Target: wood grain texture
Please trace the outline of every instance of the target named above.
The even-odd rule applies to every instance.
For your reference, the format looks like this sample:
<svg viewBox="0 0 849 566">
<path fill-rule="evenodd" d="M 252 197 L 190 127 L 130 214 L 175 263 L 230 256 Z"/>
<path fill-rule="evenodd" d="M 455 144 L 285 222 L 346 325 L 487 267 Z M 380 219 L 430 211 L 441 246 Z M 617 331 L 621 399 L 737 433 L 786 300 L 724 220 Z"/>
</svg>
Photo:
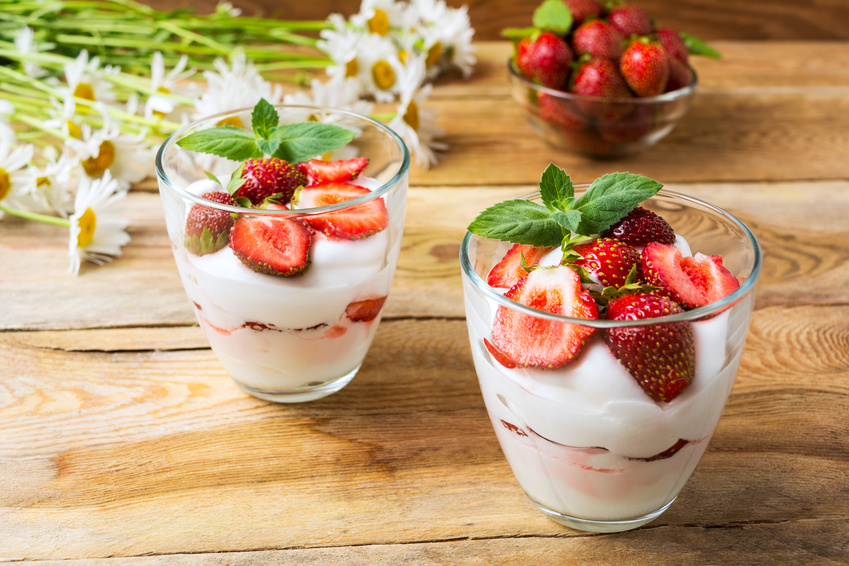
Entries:
<svg viewBox="0 0 849 566">
<path fill-rule="evenodd" d="M 849 6 L 841 0 L 751 0 L 744 2 L 733 0 L 631 0 L 627 3 L 642 7 L 661 25 L 683 30 L 705 39 L 744 39 L 748 40 L 791 39 L 813 40 L 849 38 Z M 501 30 L 507 27 L 522 27 L 531 25 L 532 12 L 541 2 L 537 0 L 446 0 L 448 5 L 455 8 L 466 6 L 478 41 L 499 39 Z M 360 0 L 314 0 L 310 2 L 297 2 L 293 0 L 231 0 L 232 5 L 242 10 L 244 14 L 300 20 L 321 20 L 331 13 L 340 13 L 347 16 L 359 10 Z M 144 0 L 146 4 L 165 10 L 181 7 L 193 7 L 201 13 L 211 13 L 218 0 Z"/>
</svg>

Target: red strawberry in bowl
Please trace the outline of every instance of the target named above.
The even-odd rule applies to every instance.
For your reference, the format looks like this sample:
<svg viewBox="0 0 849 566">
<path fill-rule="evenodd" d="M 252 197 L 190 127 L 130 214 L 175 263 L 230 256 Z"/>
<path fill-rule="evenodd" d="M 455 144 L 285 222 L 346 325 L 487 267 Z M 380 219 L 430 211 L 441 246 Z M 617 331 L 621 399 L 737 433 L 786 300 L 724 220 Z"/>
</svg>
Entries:
<svg viewBox="0 0 849 566">
<path fill-rule="evenodd" d="M 359 176 L 364 170 L 368 164 L 369 160 L 365 157 L 357 157 L 353 158 L 333 160 L 328 161 L 316 159 L 312 159 L 297 164 L 298 169 L 307 176 L 310 184 L 316 184 L 326 182 L 347 182 L 352 180 Z"/>
<path fill-rule="evenodd" d="M 711 256 L 698 253 L 691 257 L 683 257 L 682 252 L 674 246 L 654 242 L 647 245 L 642 251 L 641 260 L 646 283 L 662 288 L 657 292 L 666 296 L 688 308 L 697 308 L 719 300 L 731 293 L 739 287 L 739 281 L 722 264 L 722 257 L 715 255 Z"/>
<path fill-rule="evenodd" d="M 584 96 L 605 99 L 597 101 L 593 100 L 580 100 L 576 103 L 585 114 L 604 120 L 614 120 L 622 117 L 631 112 L 633 107 L 630 103 L 622 101 L 633 97 L 616 63 L 608 59 L 591 59 L 579 65 L 574 75 L 571 84 L 571 92 Z"/>
<path fill-rule="evenodd" d="M 490 271 L 487 277 L 487 284 L 492 287 L 511 288 L 529 272 L 522 265 L 523 259 L 526 266 L 531 267 L 537 265 L 543 256 L 553 249 L 549 247 L 545 248 L 519 244 L 514 244 L 503 257 Z"/>
<path fill-rule="evenodd" d="M 585 269 L 591 277 L 595 279 L 604 286 L 620 287 L 626 284 L 631 271 L 635 270 L 638 279 L 641 275 L 640 260 L 639 252 L 627 244 L 615 238 L 601 238 L 574 246 L 573 250 L 582 256 L 571 263 Z"/>
<path fill-rule="evenodd" d="M 296 276 L 306 269 L 310 261 L 311 234 L 309 228 L 298 218 L 280 216 L 276 217 L 243 216 L 236 220 L 230 233 L 230 247 L 235 255 L 248 267 L 260 273 L 282 276 Z"/>
<path fill-rule="evenodd" d="M 641 8 L 637 6 L 632 5 L 628 6 L 619 6 L 611 9 L 607 16 L 609 21 L 614 27 L 620 31 L 625 38 L 633 36 L 644 36 L 650 34 L 653 28 L 651 19 L 647 13 Z"/>
<path fill-rule="evenodd" d="M 217 251 L 225 247 L 229 240 L 229 232 L 233 224 L 232 215 L 227 211 L 200 204 L 194 204 L 189 212 L 186 224 L 185 247 L 191 253 L 197 255 L 203 255 Z M 228 193 L 219 191 L 217 192 L 209 192 L 202 195 L 204 199 L 236 207 L 236 202 Z"/>
<path fill-rule="evenodd" d="M 686 44 L 680 33 L 673 29 L 669 28 L 659 28 L 655 32 L 658 42 L 662 45 L 671 59 L 676 59 L 687 65 L 689 58 L 689 52 Z"/>
<path fill-rule="evenodd" d="M 249 159 L 244 162 L 241 176 L 244 181 L 243 185 L 232 195 L 236 198 L 248 198 L 253 205 L 261 205 L 268 197 L 278 194 L 282 195 L 279 199 L 283 204 L 288 203 L 297 188 L 307 184 L 307 176 L 293 165 L 279 158 L 269 157 L 265 158 Z"/>
<path fill-rule="evenodd" d="M 520 40 L 516 47 L 515 62 L 518 69 L 525 77 L 532 81 L 547 87 L 558 89 L 563 88 L 570 73 L 570 65 L 573 60 L 573 52 L 565 40 L 551 32 L 544 31 L 537 34 L 533 34 Z"/>
<path fill-rule="evenodd" d="M 665 91 L 669 75 L 669 63 L 668 56 L 660 43 L 642 38 L 631 42 L 620 58 L 619 67 L 625 81 L 635 94 L 642 97 L 659 95 Z"/>
<path fill-rule="evenodd" d="M 602 6 L 595 0 L 563 0 L 567 7 L 568 7 L 576 26 L 593 18 L 597 18 L 601 16 L 603 12 Z"/>
<path fill-rule="evenodd" d="M 582 24 L 574 31 L 572 40 L 575 57 L 586 55 L 596 58 L 604 58 L 614 60 L 618 60 L 624 50 L 625 37 L 618 29 L 608 22 L 600 19 L 594 19 Z"/>
<path fill-rule="evenodd" d="M 657 214 L 641 206 L 637 206 L 625 216 L 611 226 L 604 232 L 602 236 L 615 237 L 633 246 L 644 246 L 652 242 L 658 242 L 669 245 L 674 244 L 676 240 L 674 231 L 667 221 Z"/>
<path fill-rule="evenodd" d="M 604 335 L 611 352 L 620 361 L 641 387 L 652 399 L 662 402 L 672 401 L 691 383 L 695 374 L 695 343 L 693 331 L 688 321 L 682 321 L 605 329 Z M 607 319 L 617 321 L 635 321 L 662 317 L 685 312 L 676 302 L 662 296 L 641 292 L 623 296 L 612 301 L 608 304 Z"/>
<path fill-rule="evenodd" d="M 493 344 L 498 351 L 518 365 L 551 369 L 560 367 L 575 359 L 588 338 L 594 333 L 595 329 L 576 324 L 539 318 L 502 306 L 497 311 L 492 331 Z M 537 268 L 523 278 L 504 295 L 509 298 L 532 308 L 574 318 L 598 319 L 598 308 L 591 295 L 582 289 L 580 277 L 567 266 L 549 268 Z"/>
<path fill-rule="evenodd" d="M 352 240 L 364 238 L 383 230 L 388 225 L 388 214 L 383 198 L 376 198 L 366 202 L 350 207 L 314 215 L 309 215 L 303 218 L 313 229 L 331 237 Z M 293 202 L 299 209 L 320 207 L 333 205 L 368 195 L 371 191 L 364 187 L 347 183 L 338 182 L 312 185 L 299 190 Z"/>
</svg>

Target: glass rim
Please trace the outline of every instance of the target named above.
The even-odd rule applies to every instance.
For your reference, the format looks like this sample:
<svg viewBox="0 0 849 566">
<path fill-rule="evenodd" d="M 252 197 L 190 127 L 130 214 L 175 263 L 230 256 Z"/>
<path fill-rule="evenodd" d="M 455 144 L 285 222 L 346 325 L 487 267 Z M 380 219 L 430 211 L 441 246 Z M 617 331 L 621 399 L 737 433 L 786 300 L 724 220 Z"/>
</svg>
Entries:
<svg viewBox="0 0 849 566">
<path fill-rule="evenodd" d="M 508 298 L 491 287 L 486 282 L 473 268 L 469 254 L 469 246 L 473 238 L 487 239 L 467 231 L 462 241 L 459 254 L 462 274 L 468 280 L 487 297 L 498 304 L 531 316 L 561 322 L 565 322 L 598 329 L 649 326 L 657 324 L 684 321 L 694 321 L 718 314 L 740 301 L 754 289 L 762 267 L 762 251 L 758 240 L 749 228 L 734 215 L 720 207 L 679 192 L 662 189 L 656 195 L 683 201 L 687 204 L 707 208 L 724 218 L 729 220 L 745 234 L 752 248 L 754 258 L 751 272 L 735 291 L 719 300 L 704 306 L 667 316 L 649 319 L 618 321 L 603 319 L 585 319 L 568 317 L 534 309 Z M 519 197 L 521 199 L 528 199 L 539 195 L 539 190 Z M 576 190 L 590 185 L 575 185 Z"/>
<path fill-rule="evenodd" d="M 247 107 L 221 112 L 203 117 L 184 125 L 173 133 L 160 145 L 155 157 L 155 169 L 157 178 L 160 182 L 160 187 L 164 186 L 176 195 L 193 203 L 242 215 L 275 216 L 287 215 L 300 216 L 326 213 L 345 209 L 365 203 L 380 197 L 402 182 L 409 171 L 411 160 L 409 150 L 400 136 L 386 125 L 367 116 L 343 109 L 312 105 L 290 104 L 274 104 L 274 109 L 298 109 L 332 113 L 345 116 L 372 126 L 389 137 L 401 151 L 401 163 L 393 177 L 378 188 L 371 190 L 369 194 L 339 203 L 319 207 L 296 209 L 258 209 L 229 205 L 211 201 L 193 193 L 176 184 L 166 173 L 163 164 L 163 158 L 167 149 L 176 146 L 176 142 L 190 130 L 205 122 L 219 121 L 226 117 L 245 112 L 250 113 L 253 108 Z"/>
<path fill-rule="evenodd" d="M 643 104 L 651 104 L 674 101 L 690 95 L 694 93 L 698 83 L 698 76 L 695 70 L 691 65 L 687 64 L 693 78 L 692 82 L 686 86 L 676 90 L 653 96 L 624 98 L 604 98 L 578 94 L 548 87 L 532 82 L 520 74 L 515 68 L 512 60 L 508 60 L 507 67 L 511 79 L 525 88 L 539 91 L 562 99 L 600 103 Z"/>
</svg>

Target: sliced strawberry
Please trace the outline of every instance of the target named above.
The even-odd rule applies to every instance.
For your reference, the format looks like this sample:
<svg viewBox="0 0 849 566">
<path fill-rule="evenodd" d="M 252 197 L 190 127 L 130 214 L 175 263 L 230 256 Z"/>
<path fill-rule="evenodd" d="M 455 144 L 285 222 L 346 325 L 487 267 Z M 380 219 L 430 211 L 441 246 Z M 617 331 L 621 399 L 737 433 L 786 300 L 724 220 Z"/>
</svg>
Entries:
<svg viewBox="0 0 849 566">
<path fill-rule="evenodd" d="M 384 296 L 379 298 L 367 299 L 353 302 L 348 305 L 345 312 L 347 317 L 354 322 L 369 322 L 377 318 L 385 302 L 387 297 Z"/>
<path fill-rule="evenodd" d="M 600 283 L 605 286 L 620 287 L 624 285 L 632 269 L 637 268 L 637 278 L 641 280 L 640 255 L 638 251 L 627 244 L 615 238 L 601 238 L 573 246 L 574 251 L 583 257 L 571 263 L 583 268 Z"/>
<path fill-rule="evenodd" d="M 662 288 L 657 293 L 664 295 L 690 309 L 707 305 L 720 299 L 729 294 L 739 287 L 739 282 L 722 264 L 722 256 L 709 256 L 699 253 L 692 257 L 683 257 L 681 251 L 674 246 L 653 242 L 646 246 L 641 255 L 645 283 Z"/>
<path fill-rule="evenodd" d="M 248 267 L 255 271 L 269 275 L 292 276 L 302 273 L 309 264 L 310 259 L 311 231 L 299 218 L 277 217 L 272 218 L 250 217 L 240 217 L 235 222 L 230 234 L 230 246 L 236 256 Z"/>
<path fill-rule="evenodd" d="M 604 335 L 612 354 L 618 359 L 646 393 L 656 401 L 668 402 L 678 396 L 691 382 L 695 373 L 695 344 L 693 332 L 689 322 L 682 321 L 649 325 L 606 329 Z M 684 312 L 680 305 L 665 297 L 649 293 L 640 292 L 623 296 L 610 302 L 608 306 L 607 318 L 611 320 L 641 320 L 661 317 Z"/>
<path fill-rule="evenodd" d="M 574 359 L 595 329 L 576 324 L 534 317 L 505 306 L 500 306 L 497 311 L 492 332 L 493 345 L 505 356 L 519 365 L 553 369 L 564 365 Z M 504 295 L 509 298 L 532 308 L 574 318 L 598 319 L 598 308 L 590 294 L 583 290 L 579 276 L 568 267 L 559 266 L 550 268 L 538 268 L 530 272 Z"/>
<path fill-rule="evenodd" d="M 233 218 L 229 212 L 200 204 L 194 204 L 187 217 L 185 243 L 186 248 L 191 254 L 202 255 L 220 250 L 227 245 L 230 230 L 233 225 Z M 228 205 L 235 206 L 236 202 L 228 193 L 220 191 L 216 192 L 209 192 L 202 195 L 204 199 Z"/>
<path fill-rule="evenodd" d="M 388 221 L 388 214 L 383 198 L 375 198 L 365 203 L 342 209 L 320 214 L 305 216 L 304 220 L 314 229 L 332 237 L 353 240 L 369 236 L 386 228 Z M 299 209 L 326 206 L 347 201 L 370 194 L 370 189 L 346 183 L 323 183 L 306 187 L 298 192 L 295 203 Z"/>
<path fill-rule="evenodd" d="M 529 267 L 537 265 L 542 257 L 554 248 L 546 247 L 535 247 L 530 245 L 514 244 L 497 264 L 492 268 L 487 277 L 487 284 L 492 287 L 509 288 L 513 286 L 528 273 L 522 266 L 522 258 L 524 257 L 525 265 Z"/>
<path fill-rule="evenodd" d="M 308 177 L 311 184 L 315 184 L 327 182 L 347 182 L 359 176 L 368 164 L 369 160 L 365 157 L 358 157 L 354 158 L 327 161 L 316 159 L 311 159 L 305 162 L 301 162 L 297 164 L 298 169 Z"/>
<path fill-rule="evenodd" d="M 508 369 L 513 369 L 519 365 L 494 346 L 488 339 L 484 338 L 483 341 L 486 348 L 496 361 Z"/>
<path fill-rule="evenodd" d="M 689 441 L 683 439 L 679 439 L 669 448 L 653 456 L 644 458 L 628 458 L 631 460 L 649 462 L 665 459 L 669 458 L 680 451 L 683 447 L 689 443 Z"/>
<path fill-rule="evenodd" d="M 280 201 L 287 204 L 297 188 L 307 184 L 307 176 L 293 165 L 283 160 L 276 158 L 261 158 L 259 159 L 250 159 L 244 162 L 241 177 L 244 181 L 243 185 L 232 195 L 238 198 L 248 198 L 253 205 L 260 205 L 269 197 L 276 194 L 281 194 Z"/>
<path fill-rule="evenodd" d="M 602 235 L 617 238 L 633 246 L 644 246 L 651 242 L 659 242 L 665 244 L 674 244 L 676 240 L 674 231 L 665 219 L 653 212 L 645 208 L 637 206 L 626 215 L 607 229 Z"/>
</svg>

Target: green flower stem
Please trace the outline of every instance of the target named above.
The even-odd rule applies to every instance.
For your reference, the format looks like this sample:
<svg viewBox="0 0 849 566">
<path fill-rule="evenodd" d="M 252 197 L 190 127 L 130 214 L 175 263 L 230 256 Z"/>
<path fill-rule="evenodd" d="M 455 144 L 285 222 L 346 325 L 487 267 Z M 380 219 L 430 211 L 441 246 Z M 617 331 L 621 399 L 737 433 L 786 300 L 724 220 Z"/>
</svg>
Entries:
<svg viewBox="0 0 849 566">
<path fill-rule="evenodd" d="M 63 227 L 70 228 L 70 219 L 65 218 L 16 209 L 11 208 L 0 204 L 0 211 L 4 212 L 8 214 L 26 219 Z"/>
</svg>

